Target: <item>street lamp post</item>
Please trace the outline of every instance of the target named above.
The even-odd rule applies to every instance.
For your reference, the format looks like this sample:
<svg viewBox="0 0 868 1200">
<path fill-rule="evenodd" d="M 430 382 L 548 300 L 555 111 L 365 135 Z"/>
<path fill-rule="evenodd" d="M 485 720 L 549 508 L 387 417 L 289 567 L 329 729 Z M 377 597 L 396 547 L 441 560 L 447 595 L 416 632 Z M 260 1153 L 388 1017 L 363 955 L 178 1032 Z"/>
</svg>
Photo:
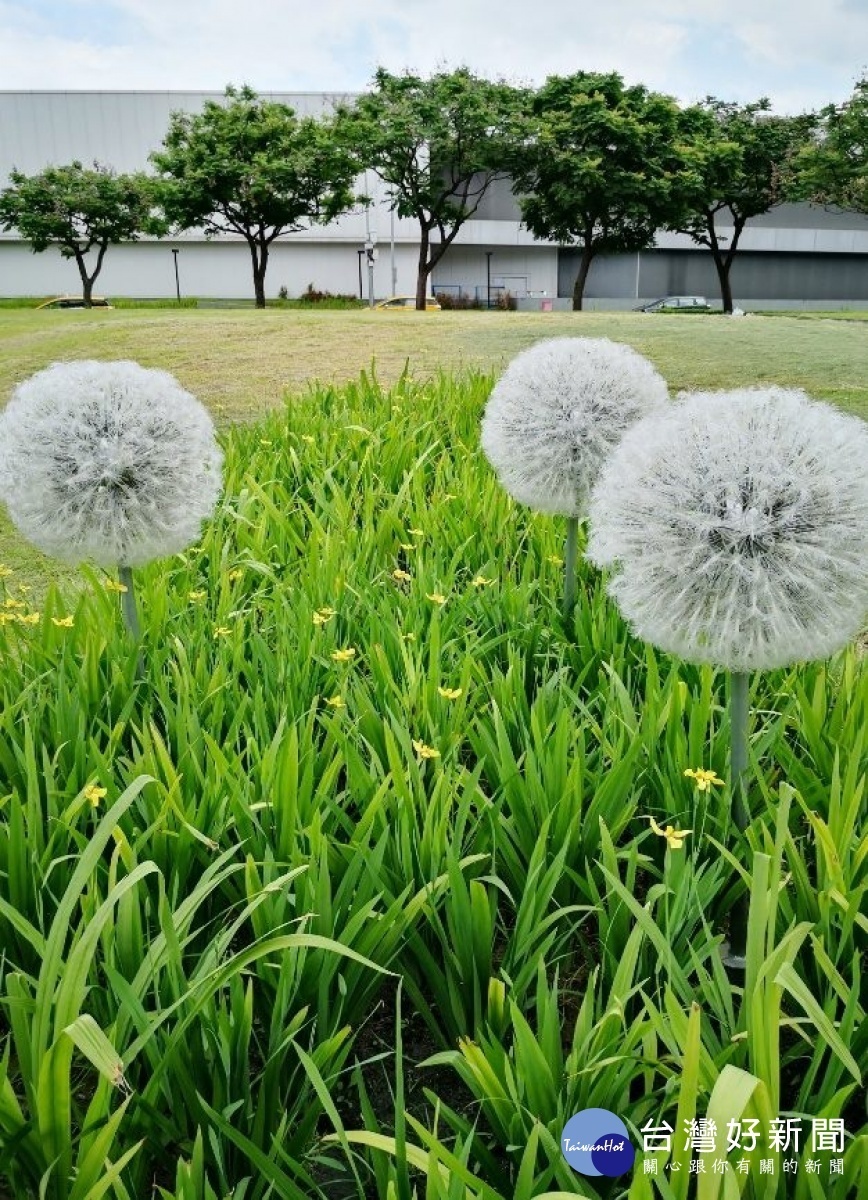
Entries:
<svg viewBox="0 0 868 1200">
<path fill-rule="evenodd" d="M 491 306 L 491 263 L 492 251 L 486 251 L 486 261 L 487 297 L 487 309 L 490 310 Z"/>
<path fill-rule="evenodd" d="M 369 307 L 374 307 L 374 265 L 377 258 L 376 241 L 376 234 L 371 234 L 365 244 L 365 252 L 367 257 L 368 273 L 368 301 Z"/>
<path fill-rule="evenodd" d="M 359 298 L 364 299 L 362 268 L 362 259 L 366 252 L 364 248 L 357 251 L 358 259 Z"/>
<path fill-rule="evenodd" d="M 176 286 L 176 295 L 177 301 L 180 305 L 181 300 L 181 296 L 179 278 L 179 270 L 178 261 L 179 247 L 172 247 L 172 251 L 174 263 L 174 270 Z"/>
<path fill-rule="evenodd" d="M 368 276 L 368 304 L 371 309 L 374 305 L 374 264 L 376 256 L 375 250 L 376 236 L 371 230 L 370 213 L 371 203 L 370 194 L 368 194 L 365 209 L 365 225 L 366 229 L 365 250 L 367 256 Z M 365 175 L 366 189 L 367 192 L 367 171 Z"/>
</svg>

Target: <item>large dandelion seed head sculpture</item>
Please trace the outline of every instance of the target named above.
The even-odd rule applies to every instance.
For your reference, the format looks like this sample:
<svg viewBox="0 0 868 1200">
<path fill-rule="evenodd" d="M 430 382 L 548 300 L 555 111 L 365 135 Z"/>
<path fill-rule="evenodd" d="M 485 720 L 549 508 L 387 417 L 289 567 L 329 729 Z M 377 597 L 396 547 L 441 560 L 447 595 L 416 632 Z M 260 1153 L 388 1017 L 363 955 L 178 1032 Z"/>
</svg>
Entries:
<svg viewBox="0 0 868 1200">
<path fill-rule="evenodd" d="M 512 359 L 491 393 L 482 422 L 481 445 L 505 490 L 520 502 L 538 511 L 582 518 L 586 515 L 589 494 L 605 459 L 626 431 L 637 421 L 668 402 L 667 384 L 648 360 L 629 347 L 606 339 L 557 338 L 538 342 Z"/>
<path fill-rule="evenodd" d="M 715 664 L 739 673 L 830 656 L 860 632 L 868 612 L 868 425 L 796 391 L 772 387 L 727 392 L 684 395 L 668 410 L 635 426 L 624 438 L 601 473 L 591 499 L 588 555 L 598 566 L 612 568 L 609 591 L 638 636 L 688 660 Z"/>
<path fill-rule="evenodd" d="M 199 537 L 202 521 L 212 513 L 221 489 L 222 452 L 216 442 L 214 426 L 205 408 L 168 373 L 129 362 L 80 361 L 53 365 L 19 384 L 0 418 L 0 498 L 6 503 L 11 519 L 24 536 L 46 554 L 70 563 L 90 560 L 102 566 L 134 567 L 179 551 Z"/>
</svg>

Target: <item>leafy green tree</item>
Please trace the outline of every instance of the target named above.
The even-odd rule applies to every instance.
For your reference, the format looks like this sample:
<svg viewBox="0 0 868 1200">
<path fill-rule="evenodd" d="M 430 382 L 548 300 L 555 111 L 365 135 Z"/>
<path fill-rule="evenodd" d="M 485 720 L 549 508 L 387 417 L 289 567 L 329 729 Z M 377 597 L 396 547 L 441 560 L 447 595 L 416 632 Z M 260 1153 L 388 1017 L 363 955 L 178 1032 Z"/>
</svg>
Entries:
<svg viewBox="0 0 868 1200">
<path fill-rule="evenodd" d="M 573 292 L 573 309 L 581 310 L 587 277 L 594 258 L 600 254 L 638 251 L 652 244 L 655 231 L 673 216 L 680 201 L 680 173 L 684 165 L 678 148 L 679 110 L 674 100 L 639 85 L 627 87 L 619 75 L 580 72 L 568 77 L 552 76 L 531 96 L 529 134 L 510 165 L 525 225 L 535 236 L 581 247 L 580 265 Z"/>
<path fill-rule="evenodd" d="M 868 215 L 868 78 L 863 78 L 856 83 L 852 96 L 841 105 L 828 105 L 819 112 L 815 137 L 802 150 L 796 162 L 799 172 L 795 187 L 798 198 L 862 213 Z"/>
<path fill-rule="evenodd" d="M 393 191 L 395 209 L 401 217 L 413 217 L 419 222 L 420 240 L 415 308 L 424 310 L 429 276 L 496 180 L 508 177 L 508 161 L 513 157 L 521 129 L 521 115 L 524 92 L 505 83 L 482 79 L 463 67 L 424 78 L 413 74 L 393 75 L 381 68 L 376 71 L 373 89 L 359 98 L 352 107 L 343 106 L 339 117 L 347 143 L 355 149 L 363 166 L 371 167 Z"/>
<path fill-rule="evenodd" d="M 351 152 L 336 139 L 333 119 L 298 118 L 289 105 L 261 100 L 250 87 L 226 88 L 225 103 L 208 101 L 199 113 L 173 112 L 163 148 L 150 156 L 160 175 L 162 205 L 169 222 L 178 229 L 203 228 L 207 237 L 235 232 L 245 238 L 251 254 L 256 307 L 265 307 L 265 281 L 270 248 L 280 235 L 301 230 L 310 222 L 327 223 L 356 203 L 351 187 L 358 170 Z"/>
<path fill-rule="evenodd" d="M 77 160 L 67 165 L 50 166 L 37 174 L 29 176 L 12 170 L 10 185 L 0 195 L 0 225 L 6 232 L 15 228 L 37 254 L 55 245 L 64 258 L 75 260 L 81 279 L 85 306 L 91 307 L 93 286 L 101 270 L 109 245 L 135 240 L 143 233 L 159 233 L 161 224 L 154 214 L 154 192 L 152 180 L 141 174 L 117 174 L 108 167 L 96 163 L 87 169 Z M 88 256 L 96 250 L 95 260 Z"/>
<path fill-rule="evenodd" d="M 709 97 L 701 104 L 685 110 L 682 117 L 682 147 L 691 167 L 686 190 L 681 196 L 685 207 L 675 220 L 666 221 L 667 227 L 689 234 L 694 242 L 709 249 L 716 267 L 724 312 L 733 312 L 731 270 L 747 220 L 766 212 L 792 196 L 797 155 L 809 135 L 814 118 L 810 115 L 793 117 L 771 116 L 769 101 L 764 98 L 744 106 Z M 720 233 L 719 224 L 733 228 L 731 236 Z"/>
</svg>

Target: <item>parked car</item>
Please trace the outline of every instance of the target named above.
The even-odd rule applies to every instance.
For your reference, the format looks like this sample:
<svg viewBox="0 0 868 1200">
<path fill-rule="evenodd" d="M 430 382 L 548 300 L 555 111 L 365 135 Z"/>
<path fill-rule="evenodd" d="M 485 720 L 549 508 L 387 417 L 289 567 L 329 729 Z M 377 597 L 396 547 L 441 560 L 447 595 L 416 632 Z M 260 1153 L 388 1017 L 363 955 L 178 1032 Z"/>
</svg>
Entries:
<svg viewBox="0 0 868 1200">
<path fill-rule="evenodd" d="M 711 311 L 711 306 L 704 296 L 668 296 L 655 300 L 648 304 L 639 307 L 636 311 L 647 312 L 674 311 Z"/>
<path fill-rule="evenodd" d="M 64 295 L 49 299 L 38 305 L 37 309 L 49 308 L 82 309 L 86 307 L 83 296 Z M 91 296 L 91 307 L 111 308 L 112 307 L 104 297 Z"/>
<path fill-rule="evenodd" d="M 400 311 L 416 311 L 416 296 L 395 296 L 379 302 L 375 306 L 377 310 Z M 440 311 L 441 307 L 438 301 L 432 297 L 426 297 L 426 306 L 425 311 Z"/>
</svg>

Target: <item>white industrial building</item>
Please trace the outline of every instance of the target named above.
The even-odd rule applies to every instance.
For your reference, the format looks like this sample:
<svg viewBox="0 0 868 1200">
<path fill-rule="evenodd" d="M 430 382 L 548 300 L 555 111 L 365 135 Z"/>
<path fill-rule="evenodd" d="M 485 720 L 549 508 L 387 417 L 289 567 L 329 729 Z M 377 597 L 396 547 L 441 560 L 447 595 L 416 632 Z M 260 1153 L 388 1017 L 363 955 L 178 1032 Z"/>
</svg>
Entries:
<svg viewBox="0 0 868 1200">
<path fill-rule="evenodd" d="M 172 110 L 198 111 L 207 99 L 219 100 L 222 93 L 176 92 L 0 91 L 0 189 L 13 168 L 32 174 L 51 164 L 99 161 L 121 172 L 149 169 L 148 155 L 162 144 Z M 747 307 L 795 306 L 831 307 L 868 304 L 868 218 L 848 213 L 830 213 L 810 205 L 785 205 L 748 224 L 732 274 L 736 301 Z M 417 223 L 391 214 L 386 188 L 370 170 L 358 189 L 372 197 L 373 204 L 322 226 L 286 235 L 272 245 L 266 281 L 266 295 L 274 298 L 282 287 L 295 297 L 312 284 L 316 289 L 347 294 L 365 294 L 364 245 L 370 233 L 378 244 L 373 284 L 377 297 L 414 293 L 419 242 Z M 534 239 L 524 228 L 506 180 L 493 188 L 433 273 L 433 288 L 485 296 L 489 283 L 494 292 L 505 288 L 532 306 L 550 302 L 567 307 L 578 264 L 577 251 Z M 243 239 L 226 236 L 209 240 L 194 232 L 171 238 L 110 247 L 94 290 L 103 296 L 174 297 L 176 249 L 181 295 L 205 298 L 252 298 L 250 255 Z M 719 294 L 711 257 L 683 235 L 659 234 L 655 248 L 638 255 L 602 257 L 593 264 L 586 290 L 587 306 L 631 307 L 640 301 L 671 293 Z M 0 233 L 0 296 L 46 296 L 81 291 L 77 267 L 54 250 L 35 255 L 15 232 Z M 288 103 L 300 114 L 319 114 L 349 96 L 324 93 L 262 93 L 262 97 Z"/>
</svg>

